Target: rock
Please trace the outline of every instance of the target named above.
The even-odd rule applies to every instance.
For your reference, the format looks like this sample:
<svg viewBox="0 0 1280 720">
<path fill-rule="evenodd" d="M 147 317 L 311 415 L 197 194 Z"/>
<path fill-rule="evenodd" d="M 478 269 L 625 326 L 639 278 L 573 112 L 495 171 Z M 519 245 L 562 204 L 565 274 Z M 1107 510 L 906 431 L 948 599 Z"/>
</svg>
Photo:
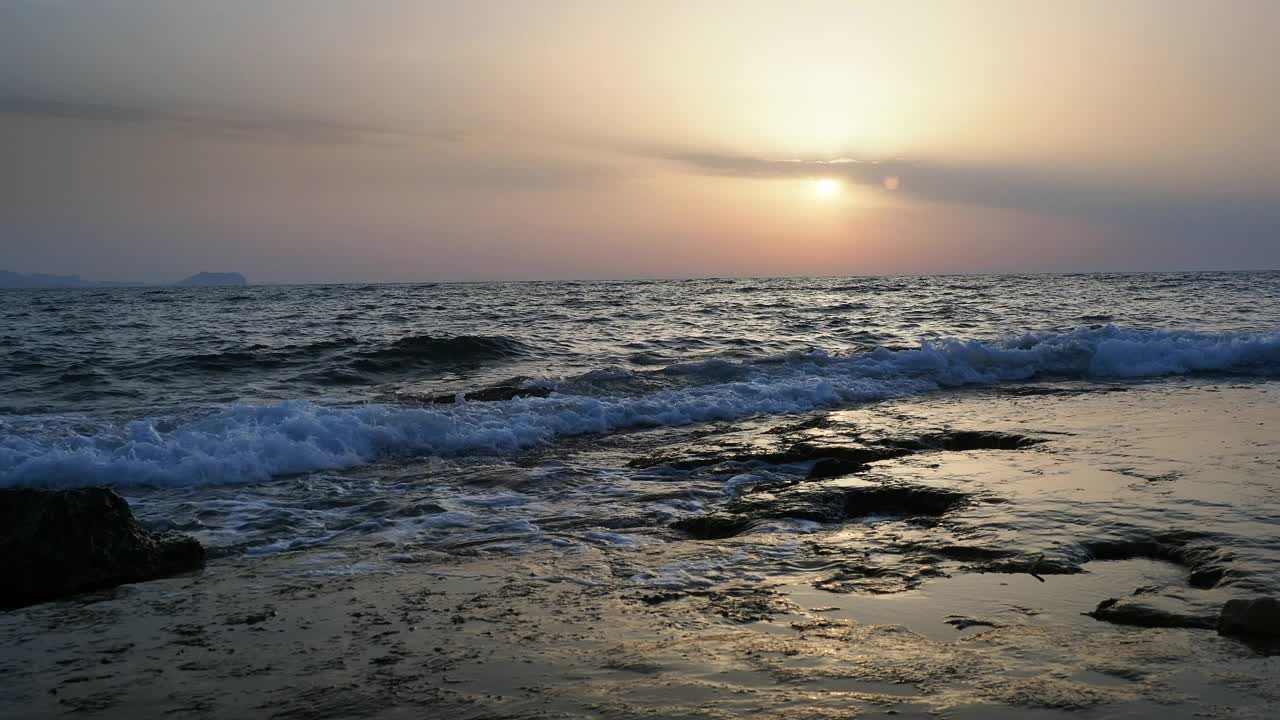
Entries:
<svg viewBox="0 0 1280 720">
<path fill-rule="evenodd" d="M 993 560 L 964 567 L 965 570 L 981 573 L 1006 574 L 1031 574 L 1035 576 L 1054 575 L 1071 575 L 1086 572 L 1080 565 L 1063 558 L 1047 557 L 1042 554 L 1020 554 L 1010 557 L 1001 558 L 992 553 Z M 938 552 L 944 557 L 949 557 L 945 552 Z M 962 556 L 953 559 L 964 559 Z M 981 554 L 974 556 L 980 558 Z"/>
<path fill-rule="evenodd" d="M 936 517 L 969 500 L 968 494 L 950 490 L 910 484 L 862 482 L 858 484 L 792 486 L 769 492 L 754 493 L 729 505 L 724 511 L 682 519 L 671 525 L 699 539 L 721 539 L 736 536 L 760 521 L 792 518 L 831 523 L 875 515 Z"/>
<path fill-rule="evenodd" d="M 807 452 L 809 456 L 818 456 L 807 477 L 811 479 L 822 479 L 854 474 L 866 471 L 870 463 L 891 459 L 911 454 L 910 450 L 899 448 L 844 446 L 825 447 L 808 444 L 799 444 L 791 449 L 791 452 Z"/>
<path fill-rule="evenodd" d="M 1202 589 L 1210 589 L 1230 582 L 1237 574 L 1233 575 L 1228 566 L 1230 554 L 1213 544 L 1213 538 L 1186 531 L 1149 534 L 1136 534 L 1124 537 L 1101 538 L 1082 543 L 1082 547 L 1092 560 L 1123 560 L 1143 558 L 1168 562 L 1183 566 L 1191 570 L 1188 581 L 1191 586 Z"/>
<path fill-rule="evenodd" d="M 1193 570 L 1188 579 L 1189 584 L 1194 587 L 1204 589 L 1210 589 L 1215 587 L 1220 584 L 1226 575 L 1226 569 L 1218 566 L 1203 566 Z"/>
<path fill-rule="evenodd" d="M 657 605 L 686 597 L 686 593 L 682 592 L 658 592 L 654 593 L 641 595 L 636 598 L 647 605 Z"/>
<path fill-rule="evenodd" d="M 954 627 L 958 630 L 964 630 L 975 627 L 988 627 L 997 629 L 1004 626 L 999 623 L 991 620 L 958 615 L 948 615 L 944 622 Z"/>
<path fill-rule="evenodd" d="M 1253 599 L 1234 599 L 1226 602 L 1217 623 L 1218 634 L 1246 637 L 1263 637 L 1280 640 L 1280 599 L 1272 597 L 1261 597 Z"/>
<path fill-rule="evenodd" d="M 136 522 L 126 501 L 113 490 L 100 487 L 62 490 L 16 489 L 0 490 L 0 608 L 14 608 L 123 584 L 148 580 L 200 569 L 205 563 L 205 550 L 194 538 L 174 533 L 157 533 L 146 530 Z"/>
<path fill-rule="evenodd" d="M 1159 598 L 1149 598 L 1144 600 L 1122 599 L 1111 598 L 1100 603 L 1094 611 L 1086 614 L 1097 619 L 1117 624 L 1153 628 L 1189 628 L 1210 629 L 1214 628 L 1215 620 L 1212 616 L 1170 609 L 1157 605 Z"/>
<path fill-rule="evenodd" d="M 734 447 L 716 447 L 694 450 L 684 456 L 660 454 L 631 460 L 628 466 L 645 468 L 659 466 L 666 466 L 678 469 L 692 469 L 728 463 L 739 464 L 761 463 L 775 465 L 814 463 L 808 479 L 820 479 L 867 471 L 869 463 L 910 455 L 912 451 L 902 448 L 859 445 L 842 445 L 801 442 L 785 446 L 744 448 Z"/>
<path fill-rule="evenodd" d="M 960 430 L 924 434 L 920 436 L 893 441 L 895 445 L 918 451 L 933 449 L 951 451 L 996 450 L 1016 450 L 1023 449 L 1045 442 L 1041 439 L 1012 433 L 998 431 Z"/>
<path fill-rule="evenodd" d="M 1043 443 L 1045 439 L 998 431 L 966 431 L 929 432 L 923 435 L 870 440 L 856 435 L 857 440 L 835 441 L 831 439 L 801 441 L 788 444 L 784 439 L 757 446 L 746 447 L 727 445 L 717 447 L 691 448 L 680 454 L 663 454 L 631 459 L 628 466 L 643 468 L 662 466 L 688 470 L 728 463 L 742 464 L 759 463 L 774 465 L 812 463 L 807 479 L 824 479 L 862 473 L 869 469 L 871 463 L 898 458 L 921 452 L 944 450 L 1020 450 Z M 769 433 L 791 432 L 793 427 L 777 428 Z"/>
<path fill-rule="evenodd" d="M 672 528 L 684 532 L 697 539 L 714 540 L 734 537 L 747 529 L 751 521 L 747 518 L 737 516 L 726 513 L 713 513 L 685 518 L 677 520 L 671 524 Z"/>
</svg>

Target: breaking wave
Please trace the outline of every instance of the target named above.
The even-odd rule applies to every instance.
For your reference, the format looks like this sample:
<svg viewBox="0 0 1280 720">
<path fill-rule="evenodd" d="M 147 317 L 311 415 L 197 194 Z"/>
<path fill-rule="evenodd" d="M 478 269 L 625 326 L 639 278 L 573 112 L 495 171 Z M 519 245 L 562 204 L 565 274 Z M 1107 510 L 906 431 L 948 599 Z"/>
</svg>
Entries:
<svg viewBox="0 0 1280 720">
<path fill-rule="evenodd" d="M 117 426 L 84 427 L 88 421 L 46 417 L 0 417 L 0 485 L 190 485 L 263 481 L 277 475 L 349 468 L 384 459 L 455 453 L 510 453 L 564 436 L 799 412 L 856 402 L 880 400 L 944 388 L 1046 377 L 1117 379 L 1213 372 L 1270 376 L 1280 375 L 1280 334 L 1213 334 L 1183 331 L 1147 331 L 1108 326 L 1052 335 L 1026 335 L 988 342 L 947 339 L 900 350 L 879 349 L 847 356 L 832 356 L 820 351 L 794 354 L 767 362 L 685 364 L 669 372 L 701 375 L 701 383 L 626 397 L 566 394 L 430 408 L 389 405 L 337 407 L 294 401 L 271 405 L 233 405 L 194 419 L 148 418 Z M 501 338 L 466 337 L 441 340 L 424 336 L 396 343 L 398 354 L 454 357 L 525 352 L 523 345 Z"/>
</svg>

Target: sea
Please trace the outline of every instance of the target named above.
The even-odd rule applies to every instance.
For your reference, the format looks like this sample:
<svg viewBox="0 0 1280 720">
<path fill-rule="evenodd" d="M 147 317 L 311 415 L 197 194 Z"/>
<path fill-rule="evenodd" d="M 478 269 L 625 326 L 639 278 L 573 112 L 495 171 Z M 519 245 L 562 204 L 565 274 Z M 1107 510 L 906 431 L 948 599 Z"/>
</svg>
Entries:
<svg viewBox="0 0 1280 720">
<path fill-rule="evenodd" d="M 1064 392 L 1160 391 L 1200 384 L 1244 383 L 1265 410 L 1280 373 L 1280 272 L 1197 272 L 793 278 L 28 290 L 0 291 L 0 486 L 57 488 L 103 484 L 120 490 L 151 526 L 193 533 L 216 554 L 264 554 L 311 548 L 378 547 L 360 568 L 420 547 L 464 547 L 495 552 L 570 552 L 585 546 L 629 547 L 668 541 L 672 522 L 721 509 L 752 484 L 803 478 L 809 467 L 794 457 L 713 458 L 702 465 L 661 462 L 661 456 L 720 433 L 763 436 L 779 423 L 803 423 L 828 413 L 908 402 L 917 407 L 1004 388 L 1031 388 L 1019 401 L 1050 407 Z M 1280 508 L 1274 489 L 1251 508 L 1211 509 L 1241 516 L 1245 535 L 1274 533 Z M 693 578 L 694 566 L 629 570 L 643 581 L 711 583 L 733 570 L 727 560 Z M 1045 521 L 1042 516 L 1024 527 L 1030 552 Z M 815 524 L 798 521 L 772 532 L 814 533 Z M 1157 493 L 1142 501 L 1148 509 L 1167 508 L 1169 497 Z M 1274 540 L 1258 556 L 1280 561 Z"/>
</svg>

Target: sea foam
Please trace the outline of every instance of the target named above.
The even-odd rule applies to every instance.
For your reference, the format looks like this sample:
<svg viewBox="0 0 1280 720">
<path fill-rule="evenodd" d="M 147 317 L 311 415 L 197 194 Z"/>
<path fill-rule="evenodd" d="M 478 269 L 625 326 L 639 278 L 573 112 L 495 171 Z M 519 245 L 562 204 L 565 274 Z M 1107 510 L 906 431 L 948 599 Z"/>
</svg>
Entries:
<svg viewBox="0 0 1280 720">
<path fill-rule="evenodd" d="M 0 417 L 0 486 L 158 485 L 162 486 L 257 482 L 279 475 L 350 468 L 385 459 L 461 453 L 509 453 L 565 436 L 800 412 L 855 402 L 879 400 L 950 387 L 1046 377 L 1099 378 L 1137 378 L 1210 371 L 1262 375 L 1280 375 L 1280 334 L 1220 334 L 1126 329 L 1108 326 L 1052 335 L 1027 335 L 986 342 L 950 339 L 926 342 L 911 350 L 880 349 L 841 358 L 818 353 L 790 355 L 782 361 L 743 363 L 738 373 L 726 373 L 723 363 L 708 365 L 701 384 L 626 397 L 556 394 L 546 397 L 429 408 L 392 405 L 330 406 L 299 400 L 270 405 L 232 405 L 197 419 L 150 418 L 88 430 L 63 418 Z"/>
</svg>

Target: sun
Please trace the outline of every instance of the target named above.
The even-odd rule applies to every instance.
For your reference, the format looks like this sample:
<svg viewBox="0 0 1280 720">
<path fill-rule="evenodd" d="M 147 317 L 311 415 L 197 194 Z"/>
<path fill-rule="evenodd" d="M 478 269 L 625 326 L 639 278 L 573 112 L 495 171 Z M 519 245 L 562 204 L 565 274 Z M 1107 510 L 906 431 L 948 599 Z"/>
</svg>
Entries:
<svg viewBox="0 0 1280 720">
<path fill-rule="evenodd" d="M 838 180 L 831 178 L 822 178 L 815 181 L 814 186 L 814 190 L 817 196 L 824 199 L 832 197 L 838 193 L 841 186 Z"/>
</svg>

